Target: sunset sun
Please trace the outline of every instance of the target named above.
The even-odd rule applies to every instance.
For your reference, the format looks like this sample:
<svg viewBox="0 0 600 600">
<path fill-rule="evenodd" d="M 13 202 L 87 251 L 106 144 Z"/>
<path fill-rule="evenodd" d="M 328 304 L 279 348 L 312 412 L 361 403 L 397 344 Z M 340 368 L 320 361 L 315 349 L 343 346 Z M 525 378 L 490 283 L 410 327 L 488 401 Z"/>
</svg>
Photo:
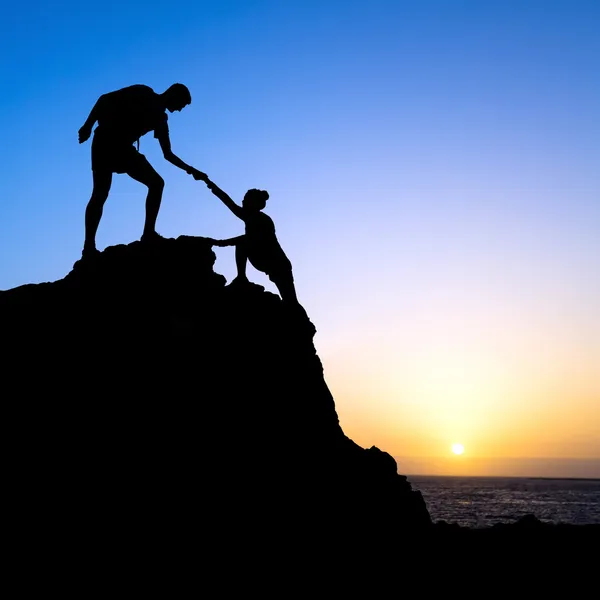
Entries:
<svg viewBox="0 0 600 600">
<path fill-rule="evenodd" d="M 464 449 L 465 450 L 463 445 L 458 443 L 454 443 L 456 444 L 452 444 L 452 452 L 457 455 L 460 455 L 464 453 Z"/>
</svg>

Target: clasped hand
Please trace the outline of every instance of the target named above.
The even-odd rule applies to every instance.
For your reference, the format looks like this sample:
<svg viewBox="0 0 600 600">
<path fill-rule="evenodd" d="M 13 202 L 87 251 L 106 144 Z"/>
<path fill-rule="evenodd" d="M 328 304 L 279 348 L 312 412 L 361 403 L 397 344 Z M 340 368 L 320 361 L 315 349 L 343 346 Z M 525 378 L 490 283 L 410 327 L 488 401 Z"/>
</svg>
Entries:
<svg viewBox="0 0 600 600">
<path fill-rule="evenodd" d="M 200 171 L 194 168 L 192 168 L 189 172 L 197 182 L 199 180 L 206 181 L 207 177 L 206 173 Z"/>
<path fill-rule="evenodd" d="M 212 238 L 206 238 L 209 243 L 214 246 L 218 246 L 222 247 L 227 245 L 229 245 L 225 243 L 225 240 L 220 240 Z"/>
</svg>

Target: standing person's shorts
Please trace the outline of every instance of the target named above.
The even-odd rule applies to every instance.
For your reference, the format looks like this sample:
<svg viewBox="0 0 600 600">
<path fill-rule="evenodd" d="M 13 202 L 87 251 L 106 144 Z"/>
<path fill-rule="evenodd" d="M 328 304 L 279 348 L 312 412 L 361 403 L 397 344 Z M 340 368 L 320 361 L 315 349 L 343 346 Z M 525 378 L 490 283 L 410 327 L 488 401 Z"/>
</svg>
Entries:
<svg viewBox="0 0 600 600">
<path fill-rule="evenodd" d="M 103 133 L 96 130 L 92 141 L 91 156 L 92 171 L 108 172 L 113 173 L 126 173 L 132 167 L 140 163 L 148 164 L 146 157 L 137 150 L 133 144 L 127 142 Z"/>
</svg>

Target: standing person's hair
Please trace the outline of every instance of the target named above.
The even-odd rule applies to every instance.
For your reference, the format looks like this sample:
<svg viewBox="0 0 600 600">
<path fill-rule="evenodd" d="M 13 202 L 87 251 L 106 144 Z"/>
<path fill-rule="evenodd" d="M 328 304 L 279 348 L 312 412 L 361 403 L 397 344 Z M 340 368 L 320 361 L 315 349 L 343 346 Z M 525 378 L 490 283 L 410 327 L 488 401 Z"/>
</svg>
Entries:
<svg viewBox="0 0 600 600">
<path fill-rule="evenodd" d="M 188 88 L 183 84 L 179 83 L 175 83 L 170 86 L 166 91 L 166 95 L 171 97 L 180 99 L 187 104 L 191 104 L 192 99 L 191 94 Z"/>
</svg>

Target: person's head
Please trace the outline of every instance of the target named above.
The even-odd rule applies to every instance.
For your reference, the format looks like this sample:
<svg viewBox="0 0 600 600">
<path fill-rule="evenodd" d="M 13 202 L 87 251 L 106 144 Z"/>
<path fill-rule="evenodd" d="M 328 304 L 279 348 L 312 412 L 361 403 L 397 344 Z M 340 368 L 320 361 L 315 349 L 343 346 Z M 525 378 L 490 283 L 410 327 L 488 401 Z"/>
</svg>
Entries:
<svg viewBox="0 0 600 600">
<path fill-rule="evenodd" d="M 259 211 L 265 208 L 269 195 L 266 190 L 261 190 L 253 188 L 248 190 L 244 196 L 242 206 L 251 210 L 255 210 Z"/>
<path fill-rule="evenodd" d="M 191 95 L 189 89 L 184 84 L 176 83 L 172 85 L 162 94 L 165 100 L 165 106 L 170 112 L 179 111 L 191 103 Z"/>
</svg>

